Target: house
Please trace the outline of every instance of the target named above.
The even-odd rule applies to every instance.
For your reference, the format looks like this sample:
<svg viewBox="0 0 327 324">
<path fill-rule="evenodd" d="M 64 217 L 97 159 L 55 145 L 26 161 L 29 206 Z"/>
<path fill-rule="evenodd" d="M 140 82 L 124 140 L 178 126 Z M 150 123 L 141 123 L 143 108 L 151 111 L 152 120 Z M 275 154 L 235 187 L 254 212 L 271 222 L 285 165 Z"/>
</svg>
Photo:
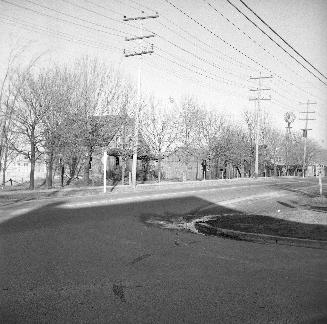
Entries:
<svg viewBox="0 0 327 324">
<path fill-rule="evenodd" d="M 132 168 L 133 147 L 134 139 L 134 119 L 128 116 L 116 115 L 117 116 L 110 115 L 106 116 L 92 116 L 94 128 L 100 128 L 94 131 L 98 133 L 101 128 L 101 138 L 104 140 L 94 148 L 91 159 L 90 168 L 91 177 L 95 178 L 103 175 L 103 164 L 102 159 L 104 150 L 106 150 L 108 156 L 107 161 L 107 177 L 119 181 L 121 177 L 122 168 L 125 167 L 125 177 L 127 177 Z M 150 149 L 143 137 L 141 131 L 139 131 L 138 142 L 137 168 L 139 177 L 145 180 L 150 172 L 150 165 L 152 159 Z"/>
<path fill-rule="evenodd" d="M 195 180 L 227 178 L 233 178 L 241 176 L 241 171 L 229 162 L 222 162 L 220 159 L 209 157 L 201 150 L 194 149 L 192 148 L 178 147 L 163 159 L 162 164 L 162 170 L 163 178 L 167 179 L 184 181 L 189 180 Z"/>
</svg>

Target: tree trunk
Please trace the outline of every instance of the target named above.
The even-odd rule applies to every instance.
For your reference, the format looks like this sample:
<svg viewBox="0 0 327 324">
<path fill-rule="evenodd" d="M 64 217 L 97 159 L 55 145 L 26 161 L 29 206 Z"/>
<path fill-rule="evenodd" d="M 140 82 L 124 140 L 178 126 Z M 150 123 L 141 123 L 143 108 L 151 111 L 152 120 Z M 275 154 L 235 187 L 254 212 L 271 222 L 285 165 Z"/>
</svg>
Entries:
<svg viewBox="0 0 327 324">
<path fill-rule="evenodd" d="M 61 187 L 64 187 L 64 173 L 65 171 L 64 164 L 62 164 L 60 170 L 61 168 Z"/>
<path fill-rule="evenodd" d="M 66 185 L 70 185 L 71 182 L 75 176 L 76 172 L 77 164 L 78 164 L 77 162 L 77 158 L 75 155 L 73 158 L 72 156 L 72 161 L 70 165 L 69 175 L 69 179 L 67 180 Z"/>
<path fill-rule="evenodd" d="M 30 183 L 29 188 L 30 190 L 34 190 L 35 186 L 34 182 L 35 166 L 36 154 L 35 149 L 36 151 L 35 144 L 34 131 L 32 131 L 31 134 L 31 139 L 30 146 L 31 150 L 30 157 L 31 170 L 30 171 Z"/>
<path fill-rule="evenodd" d="M 90 168 L 90 158 L 89 154 L 86 158 L 84 166 L 84 171 L 83 176 L 84 182 L 85 184 L 89 184 L 90 182 L 89 172 Z"/>
<path fill-rule="evenodd" d="M 126 163 L 125 158 L 122 158 L 122 174 L 121 179 L 122 185 L 124 185 L 124 181 L 126 168 Z"/>
<path fill-rule="evenodd" d="M 53 182 L 52 184 L 53 172 L 53 153 L 49 153 L 47 157 L 46 168 L 46 180 L 47 188 L 50 189 L 52 188 Z"/>
<path fill-rule="evenodd" d="M 90 168 L 92 153 L 92 148 L 90 148 L 86 158 L 85 160 L 84 169 L 84 174 L 83 176 L 84 182 L 87 186 L 90 182 Z"/>
<path fill-rule="evenodd" d="M 2 168 L 2 180 L 3 186 L 5 186 L 6 180 L 6 172 L 7 168 L 8 154 L 8 148 L 6 145 L 4 152 L 4 156 Z"/>
<path fill-rule="evenodd" d="M 159 154 L 158 161 L 158 181 L 160 184 L 161 180 L 161 166 L 162 158 L 161 154 Z"/>
</svg>

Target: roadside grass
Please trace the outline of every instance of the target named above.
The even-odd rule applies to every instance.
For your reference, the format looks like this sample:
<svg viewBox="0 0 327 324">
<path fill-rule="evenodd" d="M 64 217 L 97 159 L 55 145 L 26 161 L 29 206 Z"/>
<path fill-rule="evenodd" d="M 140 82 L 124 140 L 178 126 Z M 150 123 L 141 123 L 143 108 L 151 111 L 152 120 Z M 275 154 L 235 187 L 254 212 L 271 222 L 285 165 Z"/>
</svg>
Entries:
<svg viewBox="0 0 327 324">
<path fill-rule="evenodd" d="M 320 196 L 318 192 L 310 189 L 310 193 L 303 193 L 292 195 L 292 199 L 277 202 L 280 206 L 281 210 L 274 210 L 277 208 L 272 208 L 260 215 L 259 213 L 244 212 L 220 215 L 205 222 L 209 225 L 218 228 L 232 230 L 249 233 L 263 234 L 286 237 L 316 240 L 322 240 L 327 241 L 327 195 Z"/>
<path fill-rule="evenodd" d="M 219 216 L 215 219 L 210 220 L 206 222 L 209 225 L 223 229 L 226 229 L 250 233 L 263 234 L 286 237 L 316 240 L 327 240 L 327 226 L 320 224 L 308 224 L 284 219 L 280 219 L 268 216 L 258 215 L 235 215 L 231 216 Z"/>
</svg>

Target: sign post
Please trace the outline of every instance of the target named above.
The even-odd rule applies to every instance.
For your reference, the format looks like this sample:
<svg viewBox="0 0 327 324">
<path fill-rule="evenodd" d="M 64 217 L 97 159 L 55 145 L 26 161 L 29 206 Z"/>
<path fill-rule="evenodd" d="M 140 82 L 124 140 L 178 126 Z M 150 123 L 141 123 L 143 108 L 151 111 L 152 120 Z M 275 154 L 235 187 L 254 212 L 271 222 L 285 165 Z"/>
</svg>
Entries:
<svg viewBox="0 0 327 324">
<path fill-rule="evenodd" d="M 322 190 L 322 171 L 320 168 L 319 173 L 319 183 L 320 195 L 321 199 L 323 199 Z"/>
<path fill-rule="evenodd" d="M 108 152 L 104 151 L 103 158 L 103 184 L 104 182 L 103 192 L 106 193 L 106 178 L 107 162 L 107 153 Z"/>
</svg>

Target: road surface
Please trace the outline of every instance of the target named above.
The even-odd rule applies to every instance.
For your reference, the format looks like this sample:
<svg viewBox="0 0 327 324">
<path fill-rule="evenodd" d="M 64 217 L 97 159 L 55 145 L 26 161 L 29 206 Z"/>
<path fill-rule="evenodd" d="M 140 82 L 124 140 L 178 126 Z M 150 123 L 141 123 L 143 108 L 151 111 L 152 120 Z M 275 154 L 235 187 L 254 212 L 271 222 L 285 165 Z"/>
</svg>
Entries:
<svg viewBox="0 0 327 324">
<path fill-rule="evenodd" d="M 277 208 L 276 202 L 293 195 L 297 192 L 311 193 L 316 190 L 316 180 L 286 179 L 275 181 L 253 181 L 249 184 L 235 182 L 213 186 L 165 188 L 151 191 L 101 195 L 97 197 L 81 197 L 3 204 L 0 210 L 0 290 L 0 322 L 5 323 L 232 323 L 327 323 L 327 250 L 276 245 L 269 245 L 205 236 L 188 232 L 163 229 L 150 220 L 166 220 L 197 211 L 229 213 L 240 208 L 254 208 L 257 213 Z"/>
</svg>

